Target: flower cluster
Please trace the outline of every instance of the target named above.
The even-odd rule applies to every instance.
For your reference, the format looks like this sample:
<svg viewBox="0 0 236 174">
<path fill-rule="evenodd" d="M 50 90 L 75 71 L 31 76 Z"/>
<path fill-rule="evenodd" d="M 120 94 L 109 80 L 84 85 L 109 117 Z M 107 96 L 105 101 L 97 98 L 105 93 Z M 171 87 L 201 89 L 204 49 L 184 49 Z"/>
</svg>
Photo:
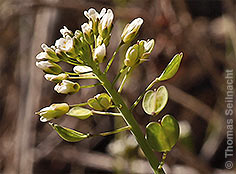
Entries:
<svg viewBox="0 0 236 174">
<path fill-rule="evenodd" d="M 178 123 L 172 115 L 166 115 L 160 122 L 153 122 L 148 124 L 146 128 L 147 136 L 141 135 L 142 132 L 132 114 L 132 111 L 143 98 L 142 106 L 144 111 L 151 116 L 155 116 L 159 114 L 167 104 L 168 98 L 168 93 L 166 88 L 162 86 L 155 90 L 150 89 L 157 83 L 172 78 L 176 73 L 179 67 L 183 54 L 176 54 L 159 77 L 155 78 L 133 104 L 130 109 L 125 103 L 120 95 L 130 72 L 140 64 L 147 61 L 154 47 L 155 43 L 153 39 L 141 40 L 133 44 L 130 44 L 135 38 L 143 22 L 143 18 L 137 18 L 126 25 L 121 35 L 119 44 L 112 57 L 108 59 L 107 64 L 104 70 L 100 69 L 100 64 L 104 62 L 107 54 L 107 48 L 110 42 L 113 25 L 114 15 L 111 9 L 103 9 L 99 12 L 92 8 L 87 11 L 84 11 L 84 15 L 89 20 L 81 25 L 81 29 L 73 32 L 64 26 L 60 31 L 62 37 L 56 40 L 54 45 L 50 46 L 43 44 L 41 46 L 43 50 L 36 57 L 37 61 L 36 66 L 45 72 L 44 76 L 46 80 L 56 83 L 54 89 L 57 93 L 64 94 L 75 94 L 82 88 L 91 88 L 100 85 L 107 91 L 94 96 L 83 103 L 71 105 L 64 103 L 53 104 L 40 110 L 41 111 L 35 113 L 40 116 L 40 121 L 47 122 L 65 115 L 83 120 L 95 115 L 105 115 L 122 117 L 128 125 L 110 132 L 106 132 L 95 135 L 82 133 L 53 123 L 49 123 L 56 132 L 65 140 L 71 142 L 77 142 L 93 136 L 106 136 L 128 130 L 132 131 L 153 168 L 156 173 L 163 173 L 162 166 L 164 163 L 164 156 L 159 166 L 152 150 L 160 152 L 165 156 L 167 152 L 171 150 L 178 140 L 179 132 L 179 128 Z M 125 44 L 130 45 L 126 51 L 122 67 L 119 72 L 111 82 L 106 76 L 119 50 Z M 84 79 L 95 79 L 98 83 L 81 86 L 77 81 Z M 73 66 L 73 72 L 68 72 L 63 70 L 62 61 Z M 118 112 L 110 112 L 111 108 L 116 108 Z M 116 83 L 120 83 L 116 90 Z"/>
</svg>

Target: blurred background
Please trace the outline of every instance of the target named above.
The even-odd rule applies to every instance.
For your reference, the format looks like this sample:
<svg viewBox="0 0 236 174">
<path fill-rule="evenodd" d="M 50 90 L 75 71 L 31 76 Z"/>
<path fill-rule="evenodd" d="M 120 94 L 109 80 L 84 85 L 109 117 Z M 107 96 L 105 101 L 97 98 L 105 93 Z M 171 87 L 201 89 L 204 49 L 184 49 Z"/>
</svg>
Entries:
<svg viewBox="0 0 236 174">
<path fill-rule="evenodd" d="M 129 106 L 153 79 L 159 75 L 174 55 L 182 51 L 184 56 L 180 69 L 176 76 L 169 81 L 156 85 L 166 85 L 169 92 L 169 100 L 167 106 L 159 115 L 157 119 L 167 113 L 174 115 L 181 125 L 181 131 L 180 140 L 172 151 L 168 154 L 167 161 L 164 167 L 169 174 L 228 174 L 235 173 L 235 169 L 227 165 L 226 161 L 232 161 L 235 165 L 235 155 L 225 158 L 225 151 L 229 145 L 233 146 L 235 151 L 235 145 L 228 141 L 230 137 L 235 140 L 236 134 L 226 134 L 232 128 L 227 127 L 226 118 L 234 119 L 234 133 L 235 131 L 235 114 L 231 116 L 226 116 L 227 103 L 224 99 L 227 95 L 227 87 L 226 70 L 234 70 L 232 77 L 235 81 L 236 67 L 236 2 L 231 0 L 96 0 L 0 0 L 0 140 L 0 174 L 112 174 L 152 174 L 148 163 L 129 132 L 122 133 L 118 135 L 105 137 L 98 137 L 77 143 L 68 143 L 59 138 L 49 125 L 40 122 L 38 117 L 34 113 L 42 108 L 56 102 L 66 102 L 73 104 L 85 101 L 96 94 L 103 91 L 102 88 L 84 89 L 72 96 L 59 95 L 53 89 L 54 85 L 44 79 L 43 72 L 35 66 L 35 55 L 42 51 L 40 46 L 43 42 L 51 46 L 61 35 L 59 31 L 63 26 L 67 26 L 70 30 L 74 31 L 87 21 L 82 12 L 92 7 L 100 11 L 103 7 L 112 9 L 115 15 L 111 41 L 107 51 L 109 58 L 119 43 L 121 33 L 125 25 L 133 19 L 141 16 L 145 20 L 137 39 L 155 38 L 156 45 L 150 57 L 150 61 L 142 64 L 132 74 L 122 93 Z M 72 118 L 61 118 L 55 121 L 60 124 L 84 132 L 98 133 L 121 127 L 125 123 L 119 118 L 97 116 L 83 121 Z M 150 119 L 143 111 L 140 103 L 134 112 L 136 119 L 144 129 Z M 113 78 L 121 65 L 127 46 L 122 48 L 113 65 L 109 78 Z M 234 100 L 233 109 L 236 113 L 236 104 Z M 156 154 L 160 159 L 160 153 Z M 85 81 L 80 81 L 81 85 Z"/>
</svg>

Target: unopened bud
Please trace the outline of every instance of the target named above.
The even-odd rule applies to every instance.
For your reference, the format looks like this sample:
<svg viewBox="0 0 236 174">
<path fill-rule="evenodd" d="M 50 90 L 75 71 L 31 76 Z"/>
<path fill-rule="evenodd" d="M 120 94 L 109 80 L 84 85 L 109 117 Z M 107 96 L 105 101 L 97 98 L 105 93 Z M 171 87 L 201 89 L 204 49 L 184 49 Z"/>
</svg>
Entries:
<svg viewBox="0 0 236 174">
<path fill-rule="evenodd" d="M 60 74 L 62 72 L 62 68 L 57 64 L 52 62 L 53 61 L 39 61 L 41 62 L 36 62 L 36 66 L 41 69 L 46 73 L 53 74 Z"/>
<path fill-rule="evenodd" d="M 42 109 L 38 112 L 35 113 L 39 115 L 40 117 L 41 115 L 40 121 L 44 122 L 49 121 L 55 118 L 58 118 L 62 116 L 68 112 L 69 110 L 69 105 L 66 103 L 62 103 L 60 104 L 53 104 L 48 107 L 46 107 Z"/>
<path fill-rule="evenodd" d="M 109 37 L 110 34 L 113 26 L 112 27 L 113 18 L 114 20 L 114 15 L 111 9 L 108 9 L 106 13 L 104 15 L 100 21 L 98 25 L 98 31 L 100 36 L 101 34 L 102 38 L 106 38 Z"/>
<path fill-rule="evenodd" d="M 83 33 L 86 41 L 90 44 L 93 44 L 94 40 L 94 38 L 92 28 L 92 24 L 90 21 L 88 25 L 88 23 L 84 23 L 81 27 Z"/>
<path fill-rule="evenodd" d="M 46 74 L 44 75 L 45 79 L 52 82 L 56 82 L 57 83 L 63 81 L 61 80 L 65 80 L 70 76 L 67 74 L 61 73 L 63 74 L 56 75 L 50 74 Z"/>
<path fill-rule="evenodd" d="M 77 83 L 72 82 L 72 81 L 67 80 L 63 80 L 55 86 L 54 89 L 56 91 L 59 93 L 64 94 L 73 94 L 79 91 L 80 89 L 80 85 Z"/>
<path fill-rule="evenodd" d="M 102 63 L 104 58 L 106 55 L 106 47 L 104 43 L 103 44 L 99 46 L 96 48 L 95 48 L 94 52 L 94 56 L 93 57 L 94 61 L 96 61 L 100 63 Z"/>
<path fill-rule="evenodd" d="M 126 66 L 132 67 L 138 62 L 139 52 L 138 45 L 136 44 L 132 45 L 134 46 L 129 47 L 126 53 L 124 63 Z"/>
<path fill-rule="evenodd" d="M 142 18 L 138 18 L 134 20 L 131 23 L 126 25 L 121 36 L 121 41 L 122 39 L 124 43 L 129 42 L 130 42 L 134 39 L 138 32 L 143 22 L 143 19 Z"/>
</svg>

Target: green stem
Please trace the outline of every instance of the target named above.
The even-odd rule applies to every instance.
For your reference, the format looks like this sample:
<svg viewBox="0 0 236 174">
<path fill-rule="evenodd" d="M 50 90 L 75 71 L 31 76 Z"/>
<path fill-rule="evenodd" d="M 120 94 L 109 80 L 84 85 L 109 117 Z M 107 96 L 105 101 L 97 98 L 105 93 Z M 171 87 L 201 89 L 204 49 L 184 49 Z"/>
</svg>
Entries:
<svg viewBox="0 0 236 174">
<path fill-rule="evenodd" d="M 145 90 L 137 99 L 131 107 L 130 110 L 132 111 L 137 105 L 141 100 L 147 91 L 151 89 L 155 84 L 159 82 L 158 78 L 154 79 L 156 80 L 153 80 Z"/>
<path fill-rule="evenodd" d="M 128 75 L 131 71 L 132 68 L 130 67 L 129 66 L 128 70 L 123 79 L 118 90 L 118 93 L 121 93 L 127 79 Z"/>
<path fill-rule="evenodd" d="M 165 162 L 165 160 L 167 156 L 167 152 L 163 152 L 161 160 L 158 167 L 159 170 L 162 169 L 163 166 Z"/>
<path fill-rule="evenodd" d="M 123 67 L 119 72 L 114 79 L 112 83 L 112 86 L 114 86 L 116 82 L 119 78 L 123 72 L 124 72 L 127 67 L 125 64 Z"/>
<path fill-rule="evenodd" d="M 108 63 L 104 72 L 106 74 L 108 71 L 116 55 L 121 47 L 124 43 L 121 41 L 119 45 L 113 54 L 113 55 L 109 62 Z"/>
<path fill-rule="evenodd" d="M 99 85 L 101 85 L 101 83 L 95 83 L 97 84 L 88 85 L 80 86 L 80 88 L 90 88 L 95 87 Z"/>
<path fill-rule="evenodd" d="M 130 130 L 136 138 L 137 141 L 139 145 L 143 151 L 150 164 L 155 172 L 156 173 L 158 172 L 157 169 L 159 162 L 158 160 L 144 136 L 144 135 L 138 124 L 135 119 L 133 115 L 126 105 L 121 97 L 113 87 L 109 80 L 107 78 L 105 74 L 101 73 L 101 72 L 96 66 L 93 62 L 91 66 L 93 68 L 94 72 L 100 81 L 103 85 L 105 89 L 110 95 L 115 105 L 120 106 L 122 107 L 118 108 L 117 108 L 122 115 L 123 118 L 130 127 L 131 127 Z"/>
<path fill-rule="evenodd" d="M 118 116 L 122 116 L 122 114 L 118 113 L 109 112 L 105 112 L 92 110 L 92 113 L 102 115 L 107 115 Z"/>
<path fill-rule="evenodd" d="M 97 134 L 90 134 L 89 137 L 100 136 L 106 136 L 119 133 L 127 130 L 130 130 L 132 128 L 130 126 L 127 126 L 120 128 L 113 131 L 106 132 Z"/>
<path fill-rule="evenodd" d="M 84 76 L 80 76 L 74 77 L 76 76 L 72 77 L 71 76 L 69 77 L 68 78 L 68 79 L 73 80 L 74 78 L 74 80 L 78 79 L 76 80 L 85 79 L 97 79 L 94 75 L 94 77 L 89 76 L 91 77 L 87 76 L 88 77 Z"/>
</svg>

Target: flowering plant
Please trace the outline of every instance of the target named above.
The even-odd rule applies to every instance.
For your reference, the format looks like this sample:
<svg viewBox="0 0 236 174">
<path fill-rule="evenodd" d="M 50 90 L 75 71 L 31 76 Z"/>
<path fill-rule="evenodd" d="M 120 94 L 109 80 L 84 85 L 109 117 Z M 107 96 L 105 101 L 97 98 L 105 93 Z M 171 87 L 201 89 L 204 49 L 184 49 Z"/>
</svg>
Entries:
<svg viewBox="0 0 236 174">
<path fill-rule="evenodd" d="M 151 90 L 151 88 L 159 82 L 167 80 L 173 77 L 176 73 L 179 67 L 183 54 L 176 54 L 159 77 L 155 78 L 133 104 L 130 108 L 128 108 L 121 95 L 124 86 L 128 76 L 134 68 L 138 67 L 138 65 L 146 61 L 154 48 L 154 39 L 138 41 L 127 49 L 123 63 L 123 66 L 112 82 L 108 80 L 107 75 L 114 59 L 121 46 L 134 40 L 144 20 L 140 18 L 135 19 L 130 23 L 126 25 L 121 35 L 121 41 L 113 55 L 107 62 L 107 66 L 103 72 L 99 66 L 106 60 L 107 47 L 110 41 L 114 16 L 112 10 L 103 8 L 99 14 L 95 9 L 91 8 L 83 14 L 88 18 L 88 22 L 81 25 L 81 31 L 77 29 L 74 33 L 65 27 L 60 30 L 62 37 L 55 41 L 55 45 L 49 47 L 45 44 L 42 44 L 43 51 L 36 56 L 37 61 L 36 66 L 45 72 L 45 79 L 56 83 L 54 90 L 59 93 L 64 94 L 74 94 L 79 92 L 80 88 L 88 88 L 100 85 L 104 87 L 105 91 L 87 100 L 87 102 L 74 105 L 70 105 L 66 103 L 53 104 L 40 110 L 37 114 L 39 115 L 42 122 L 48 122 L 61 138 L 70 142 L 77 142 L 95 135 L 88 133 L 82 133 L 51 122 L 55 119 L 64 115 L 81 119 L 86 119 L 93 115 L 102 114 L 122 117 L 127 124 L 127 126 L 108 132 L 97 134 L 100 136 L 104 136 L 113 134 L 128 130 L 132 132 L 154 171 L 155 174 L 165 173 L 163 166 L 167 154 L 177 142 L 179 135 L 179 126 L 177 120 L 172 116 L 168 114 L 163 117 L 159 122 L 151 122 L 146 127 L 146 137 L 142 132 L 132 113 L 133 110 L 143 98 L 142 105 L 145 112 L 152 117 L 156 116 L 165 106 L 168 100 L 168 93 L 165 86 L 161 86 L 157 89 Z M 96 79 L 98 83 L 91 85 L 83 86 L 79 85 L 78 81 L 84 79 Z M 74 66 L 72 72 L 67 72 L 62 69 L 58 62 L 65 62 Z M 163 154 L 160 163 L 154 153 L 155 150 Z M 115 85 L 122 76 L 121 82 L 117 90 Z M 110 108 L 115 108 L 118 112 L 110 112 Z"/>
</svg>

